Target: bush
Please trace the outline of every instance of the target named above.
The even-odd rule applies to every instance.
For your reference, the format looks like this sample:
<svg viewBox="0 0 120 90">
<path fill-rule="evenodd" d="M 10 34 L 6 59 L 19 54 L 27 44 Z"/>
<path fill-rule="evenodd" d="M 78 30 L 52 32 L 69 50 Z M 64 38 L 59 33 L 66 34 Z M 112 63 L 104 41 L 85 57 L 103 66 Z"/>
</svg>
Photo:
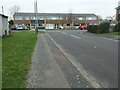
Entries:
<svg viewBox="0 0 120 90">
<path fill-rule="evenodd" d="M 88 32 L 91 32 L 92 30 L 93 25 L 89 25 L 88 28 Z"/>
<path fill-rule="evenodd" d="M 109 32 L 110 22 L 111 21 L 105 20 L 99 25 L 99 31 L 97 32 L 102 33 L 108 33 Z"/>
<path fill-rule="evenodd" d="M 98 33 L 99 26 L 97 25 L 89 25 L 88 28 L 88 32 L 97 33 Z"/>
<path fill-rule="evenodd" d="M 112 31 L 116 32 L 120 32 L 120 22 L 118 22 L 115 26 L 114 30 Z"/>
</svg>

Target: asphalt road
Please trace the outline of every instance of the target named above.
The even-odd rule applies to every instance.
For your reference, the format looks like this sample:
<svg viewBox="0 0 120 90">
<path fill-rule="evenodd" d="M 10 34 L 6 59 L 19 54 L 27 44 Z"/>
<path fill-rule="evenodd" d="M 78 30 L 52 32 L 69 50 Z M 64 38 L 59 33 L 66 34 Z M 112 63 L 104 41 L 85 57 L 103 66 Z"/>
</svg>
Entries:
<svg viewBox="0 0 120 90">
<path fill-rule="evenodd" d="M 87 31 L 73 30 L 68 30 L 62 31 L 64 30 L 58 31 L 59 30 L 53 31 L 55 30 L 48 31 L 47 29 L 46 33 L 39 34 L 34 53 L 33 53 L 31 70 L 28 76 L 28 78 L 26 87 L 31 88 L 93 88 L 117 88 L 118 86 L 118 40 L 112 37 L 100 36 L 88 33 L 85 32 Z"/>
<path fill-rule="evenodd" d="M 82 64 L 82 65 L 86 72 L 94 76 L 95 77 L 103 84 L 107 87 L 113 87 L 111 88 L 118 87 L 118 41 L 112 38 L 101 37 L 96 35 L 86 33 L 85 31 L 55 31 L 49 31 L 47 32 L 57 44 L 63 47 L 66 52 L 73 56 L 74 56 L 75 60 Z"/>
</svg>

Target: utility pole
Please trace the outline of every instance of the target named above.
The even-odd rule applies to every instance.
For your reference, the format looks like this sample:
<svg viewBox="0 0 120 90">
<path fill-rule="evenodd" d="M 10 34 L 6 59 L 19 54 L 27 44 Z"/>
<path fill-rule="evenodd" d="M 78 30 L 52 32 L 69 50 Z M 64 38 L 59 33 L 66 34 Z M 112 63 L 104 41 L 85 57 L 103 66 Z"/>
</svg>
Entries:
<svg viewBox="0 0 120 90">
<path fill-rule="evenodd" d="M 35 18 L 35 32 L 37 36 L 38 32 L 38 26 L 37 28 L 38 24 L 38 20 L 37 16 L 38 12 L 37 5 L 37 0 L 35 0 L 34 4 L 34 8 Z"/>
<path fill-rule="evenodd" d="M 2 5 L 2 13 L 4 16 L 4 9 Z"/>
</svg>

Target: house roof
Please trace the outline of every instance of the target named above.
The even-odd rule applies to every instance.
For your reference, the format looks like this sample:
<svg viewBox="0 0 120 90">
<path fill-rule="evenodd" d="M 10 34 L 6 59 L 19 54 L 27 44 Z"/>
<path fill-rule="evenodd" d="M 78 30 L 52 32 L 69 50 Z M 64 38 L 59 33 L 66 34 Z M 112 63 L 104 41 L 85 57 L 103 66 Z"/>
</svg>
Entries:
<svg viewBox="0 0 120 90">
<path fill-rule="evenodd" d="M 120 9 L 120 6 L 119 6 L 117 7 L 116 8 L 116 9 Z"/>
<path fill-rule="evenodd" d="M 7 18 L 9 17 L 2 14 L 0 14 L 0 16 Z"/>
<path fill-rule="evenodd" d="M 87 14 L 83 13 L 85 14 L 79 13 L 39 13 L 36 15 L 41 16 L 70 16 L 70 14 L 73 16 L 77 16 L 75 17 L 80 16 L 95 16 L 97 15 L 93 14 L 85 13 Z M 17 12 L 19 13 L 16 13 L 12 16 L 35 16 L 35 13 L 23 13 Z"/>
</svg>

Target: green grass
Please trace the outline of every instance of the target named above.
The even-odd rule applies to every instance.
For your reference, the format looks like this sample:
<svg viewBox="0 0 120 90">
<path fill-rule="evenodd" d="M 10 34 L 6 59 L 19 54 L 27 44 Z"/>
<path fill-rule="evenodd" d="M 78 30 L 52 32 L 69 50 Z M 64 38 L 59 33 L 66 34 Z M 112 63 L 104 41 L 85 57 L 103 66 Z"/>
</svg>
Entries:
<svg viewBox="0 0 120 90">
<path fill-rule="evenodd" d="M 111 32 L 112 35 L 120 35 L 120 32 Z"/>
<path fill-rule="evenodd" d="M 2 87 L 5 88 L 24 88 L 25 86 L 25 82 L 27 78 L 28 71 L 30 67 L 31 61 L 31 57 L 34 47 L 36 41 L 35 34 L 36 33 L 30 32 L 15 32 L 10 36 L 4 37 L 2 41 L 2 81 L 3 79 Z"/>
<path fill-rule="evenodd" d="M 0 90 L 1 90 L 2 86 L 2 38 L 0 36 Z"/>
</svg>

